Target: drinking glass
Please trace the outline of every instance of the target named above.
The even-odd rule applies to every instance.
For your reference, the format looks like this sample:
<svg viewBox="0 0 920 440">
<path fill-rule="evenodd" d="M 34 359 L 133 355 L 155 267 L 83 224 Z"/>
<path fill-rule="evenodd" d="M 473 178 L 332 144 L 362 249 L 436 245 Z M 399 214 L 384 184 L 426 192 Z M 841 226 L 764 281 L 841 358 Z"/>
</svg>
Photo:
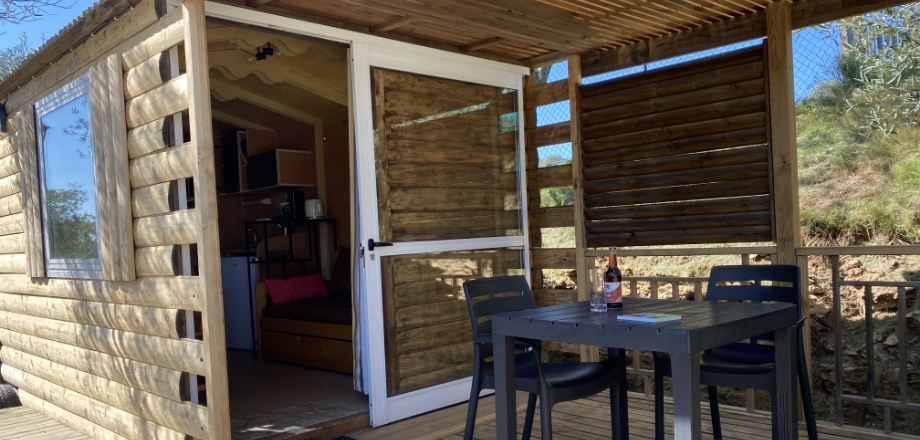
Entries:
<svg viewBox="0 0 920 440">
<path fill-rule="evenodd" d="M 588 272 L 589 276 L 588 283 L 591 312 L 607 312 L 607 304 L 604 289 L 604 281 L 605 271 L 601 269 L 589 269 Z"/>
</svg>

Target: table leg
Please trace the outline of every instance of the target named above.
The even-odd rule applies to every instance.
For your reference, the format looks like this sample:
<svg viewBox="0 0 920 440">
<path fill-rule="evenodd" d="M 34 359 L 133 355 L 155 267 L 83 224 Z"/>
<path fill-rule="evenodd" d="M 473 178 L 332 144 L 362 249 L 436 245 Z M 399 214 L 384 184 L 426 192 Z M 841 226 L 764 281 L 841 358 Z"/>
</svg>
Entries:
<svg viewBox="0 0 920 440">
<path fill-rule="evenodd" d="M 613 426 L 613 440 L 629 440 L 627 389 L 626 385 L 627 381 L 626 366 L 626 357 L 624 349 L 608 348 L 608 353 L 616 353 L 618 369 L 618 382 L 615 390 L 617 394 L 611 397 L 611 414 Z"/>
<path fill-rule="evenodd" d="M 493 354 L 495 363 L 496 429 L 498 440 L 510 440 L 517 438 L 516 413 L 516 394 L 514 384 L 515 359 L 514 352 L 515 347 L 514 338 L 500 335 L 494 335 L 493 340 L 494 350 Z"/>
<path fill-rule="evenodd" d="M 775 411 L 773 427 L 774 431 L 773 439 L 790 440 L 798 438 L 798 409 L 797 405 L 798 397 L 796 384 L 797 360 L 797 348 L 796 327 L 792 326 L 776 330 L 774 334 L 774 345 L 776 364 L 776 401 L 773 407 Z"/>
<path fill-rule="evenodd" d="M 673 390 L 674 440 L 701 440 L 700 387 L 700 353 L 686 354 L 671 353 Z"/>
</svg>

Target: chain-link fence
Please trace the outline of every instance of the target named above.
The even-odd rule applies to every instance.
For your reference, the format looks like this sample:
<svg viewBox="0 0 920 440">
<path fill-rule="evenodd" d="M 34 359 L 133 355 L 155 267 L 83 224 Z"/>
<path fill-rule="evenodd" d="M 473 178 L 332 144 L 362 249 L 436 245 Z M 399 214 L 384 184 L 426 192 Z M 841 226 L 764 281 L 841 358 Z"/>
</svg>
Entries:
<svg viewBox="0 0 920 440">
<path fill-rule="evenodd" d="M 572 157 L 571 143 L 568 142 L 537 148 L 538 168 L 557 166 L 571 163 Z M 540 127 L 569 121 L 571 117 L 569 100 L 540 106 L 536 108 L 536 126 Z M 557 81 L 565 80 L 568 76 L 568 61 L 564 60 L 553 64 L 535 69 L 534 74 L 534 85 L 541 85 Z"/>
<path fill-rule="evenodd" d="M 811 27 L 795 31 L 793 35 L 793 55 L 795 96 L 796 102 L 812 93 L 818 83 L 834 78 L 838 56 L 840 52 L 839 33 L 834 25 L 830 24 L 822 27 Z M 628 68 L 587 77 L 582 80 L 582 84 L 591 84 L 690 61 L 757 45 L 762 43 L 762 39 L 755 39 L 743 42 L 658 61 Z"/>
</svg>

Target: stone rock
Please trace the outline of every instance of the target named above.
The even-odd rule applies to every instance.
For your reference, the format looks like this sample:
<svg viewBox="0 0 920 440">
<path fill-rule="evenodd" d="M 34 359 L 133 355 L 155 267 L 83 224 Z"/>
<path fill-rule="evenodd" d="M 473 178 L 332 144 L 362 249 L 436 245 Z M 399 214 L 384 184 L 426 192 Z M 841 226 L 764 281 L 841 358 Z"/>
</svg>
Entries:
<svg viewBox="0 0 920 440">
<path fill-rule="evenodd" d="M 897 346 L 898 342 L 898 340 L 897 336 L 892 334 L 885 340 L 884 344 L 889 347 L 893 347 Z"/>
<path fill-rule="evenodd" d="M 818 296 L 818 297 L 826 295 L 828 293 L 826 289 L 816 283 L 809 285 L 808 290 L 809 294 L 814 296 Z"/>
<path fill-rule="evenodd" d="M 877 293 L 873 292 L 873 311 L 879 311 L 895 309 L 897 308 L 897 294 L 889 292 Z"/>
<path fill-rule="evenodd" d="M 827 323 L 830 318 L 831 308 L 825 304 L 819 303 L 812 303 L 809 307 L 809 311 L 814 320 L 824 323 Z"/>
</svg>

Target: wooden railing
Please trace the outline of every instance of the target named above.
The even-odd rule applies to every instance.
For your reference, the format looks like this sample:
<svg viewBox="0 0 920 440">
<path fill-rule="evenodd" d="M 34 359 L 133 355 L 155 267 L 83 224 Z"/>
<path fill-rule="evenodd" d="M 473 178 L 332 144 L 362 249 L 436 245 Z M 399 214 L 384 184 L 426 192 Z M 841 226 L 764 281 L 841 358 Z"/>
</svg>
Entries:
<svg viewBox="0 0 920 440">
<path fill-rule="evenodd" d="M 847 424 L 844 408 L 845 403 L 882 407 L 881 421 L 874 420 L 865 413 L 861 424 L 876 428 L 879 423 L 886 434 L 896 433 L 893 410 L 920 412 L 920 402 L 910 400 L 910 377 L 917 375 L 920 371 L 910 372 L 908 318 L 920 320 L 920 281 L 871 281 L 846 278 L 841 272 L 841 256 L 875 256 L 920 255 L 920 246 L 864 246 L 860 247 L 826 247 L 798 248 L 797 253 L 800 266 L 807 268 L 809 258 L 822 257 L 830 259 L 831 272 L 829 281 L 832 301 L 834 376 L 834 421 L 839 427 Z M 864 365 L 845 366 L 844 353 L 857 348 L 844 346 L 843 332 L 846 306 L 842 293 L 845 288 L 861 289 L 863 293 L 861 313 L 864 327 L 864 341 L 866 345 Z M 878 385 L 877 380 L 876 347 L 881 344 L 890 347 L 897 346 L 897 398 L 884 398 L 877 395 Z M 879 341 L 876 334 L 876 312 L 887 314 L 896 319 L 895 333 Z M 845 382 L 845 371 L 859 371 L 864 369 L 866 378 L 865 391 L 857 394 L 848 392 Z M 896 303 L 892 304 L 883 312 L 877 299 L 873 292 L 874 288 L 896 292 Z M 908 310 L 908 297 L 911 292 L 914 296 L 914 304 Z M 911 416 L 902 416 L 902 420 L 910 420 Z M 917 431 L 915 426 L 907 430 Z M 887 296 L 889 302 L 893 299 Z M 892 308 L 896 310 L 892 315 Z"/>
</svg>

